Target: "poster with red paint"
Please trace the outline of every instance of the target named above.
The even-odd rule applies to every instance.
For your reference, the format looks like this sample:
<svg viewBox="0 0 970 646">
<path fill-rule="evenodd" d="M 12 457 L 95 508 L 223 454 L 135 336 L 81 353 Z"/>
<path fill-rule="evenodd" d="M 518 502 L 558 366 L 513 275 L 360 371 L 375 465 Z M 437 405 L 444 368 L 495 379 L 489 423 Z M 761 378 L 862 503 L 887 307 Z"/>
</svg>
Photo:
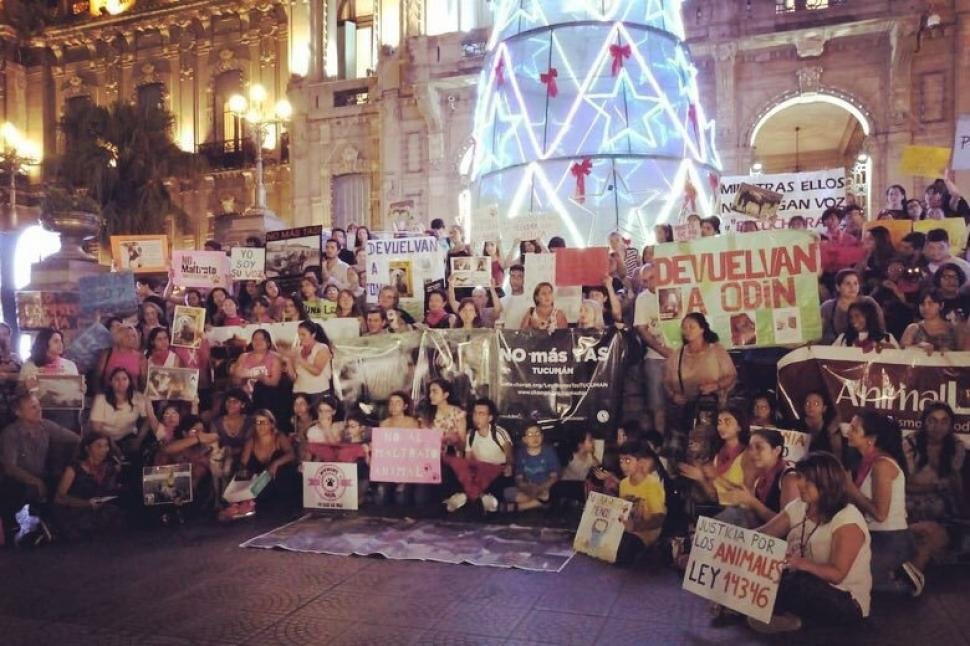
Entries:
<svg viewBox="0 0 970 646">
<path fill-rule="evenodd" d="M 602 285 L 604 276 L 609 272 L 609 247 L 591 247 L 586 249 L 560 248 L 555 250 L 556 261 L 555 286 L 579 286 Z"/>
<path fill-rule="evenodd" d="M 441 459 L 442 431 L 435 429 L 385 428 L 373 428 L 372 433 L 370 479 L 375 482 L 412 483 L 417 484 L 436 484 L 441 482 Z"/>
</svg>

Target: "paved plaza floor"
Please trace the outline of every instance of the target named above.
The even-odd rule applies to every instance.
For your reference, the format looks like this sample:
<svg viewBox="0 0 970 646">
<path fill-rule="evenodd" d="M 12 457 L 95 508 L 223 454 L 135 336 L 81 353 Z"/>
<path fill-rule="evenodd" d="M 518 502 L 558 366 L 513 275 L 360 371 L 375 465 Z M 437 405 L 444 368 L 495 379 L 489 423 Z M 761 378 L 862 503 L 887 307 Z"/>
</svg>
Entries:
<svg viewBox="0 0 970 646">
<path fill-rule="evenodd" d="M 927 594 L 918 600 L 877 598 L 873 615 L 862 628 L 850 631 L 810 629 L 776 638 L 759 637 L 742 625 L 712 628 L 707 602 L 681 591 L 679 573 L 646 565 L 624 571 L 579 555 L 559 574 L 435 563 L 318 555 L 238 548 L 240 542 L 280 525 L 286 518 L 258 517 L 227 526 L 206 522 L 147 530 L 132 530 L 96 543 L 54 544 L 34 551 L 0 550 L 0 643 L 5 645 L 350 644 L 605 644 L 811 644 L 930 644 L 944 646 L 970 643 L 970 570 L 965 566 L 930 572 Z"/>
</svg>

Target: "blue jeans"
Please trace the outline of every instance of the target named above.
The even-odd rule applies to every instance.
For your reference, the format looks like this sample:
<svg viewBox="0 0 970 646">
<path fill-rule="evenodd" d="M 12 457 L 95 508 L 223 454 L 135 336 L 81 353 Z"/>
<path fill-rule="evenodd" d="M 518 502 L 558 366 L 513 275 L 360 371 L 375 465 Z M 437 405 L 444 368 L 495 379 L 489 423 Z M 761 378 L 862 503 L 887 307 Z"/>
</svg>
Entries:
<svg viewBox="0 0 970 646">
<path fill-rule="evenodd" d="M 912 558 L 915 546 L 913 536 L 909 529 L 890 531 L 871 531 L 871 540 L 872 554 L 871 567 L 874 592 L 908 593 L 912 587 L 904 580 L 898 579 L 894 576 L 904 562 Z"/>
</svg>

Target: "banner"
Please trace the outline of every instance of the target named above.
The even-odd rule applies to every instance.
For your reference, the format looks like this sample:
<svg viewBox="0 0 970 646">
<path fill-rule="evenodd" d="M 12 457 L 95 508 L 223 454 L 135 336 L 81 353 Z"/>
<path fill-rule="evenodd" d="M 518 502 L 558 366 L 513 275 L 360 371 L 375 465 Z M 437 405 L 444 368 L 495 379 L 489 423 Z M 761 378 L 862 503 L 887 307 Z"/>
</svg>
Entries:
<svg viewBox="0 0 970 646">
<path fill-rule="evenodd" d="M 335 392 L 348 411 L 365 405 L 370 412 L 380 408 L 381 416 L 388 397 L 395 391 L 411 392 L 415 382 L 415 368 L 422 337 L 422 332 L 407 332 L 347 339 L 334 345 L 333 372 Z"/>
<path fill-rule="evenodd" d="M 787 542 L 771 536 L 702 516 L 698 520 L 682 589 L 765 623 L 771 620 L 786 556 Z"/>
<path fill-rule="evenodd" d="M 847 185 L 845 169 L 839 168 L 811 172 L 765 175 L 720 177 L 720 185 L 722 232 L 737 232 L 741 223 L 752 219 L 733 211 L 742 184 L 753 185 L 772 192 L 781 194 L 781 201 L 778 205 L 776 214 L 769 220 L 758 220 L 758 226 L 763 229 L 786 229 L 792 216 L 799 215 L 806 219 L 810 230 L 819 227 L 822 212 L 828 207 L 843 206 Z"/>
<path fill-rule="evenodd" d="M 899 170 L 901 174 L 921 177 L 929 179 L 943 178 L 951 158 L 951 152 L 949 148 L 933 146 L 908 145 L 903 148 L 899 163 Z"/>
<path fill-rule="evenodd" d="M 603 279 L 609 272 L 609 247 L 591 247 L 584 249 L 560 248 L 552 254 L 555 258 L 555 279 L 552 283 L 558 287 L 603 285 Z"/>
<path fill-rule="evenodd" d="M 282 277 L 300 277 L 308 268 L 321 266 L 321 242 L 322 226 L 317 225 L 276 231 L 267 231 L 266 236 L 265 260 L 264 262 L 266 279 L 274 279 Z"/>
<path fill-rule="evenodd" d="M 922 410 L 927 402 L 938 400 L 949 404 L 956 416 L 954 428 L 966 443 L 970 443 L 970 352 L 934 353 L 928 356 L 925 351 L 915 348 L 864 353 L 861 349 L 826 346 L 810 346 L 797 349 L 783 357 L 778 364 L 779 401 L 794 419 L 801 419 L 805 397 L 812 391 L 823 391 L 835 407 L 842 422 L 849 422 L 855 414 L 864 409 L 876 410 L 894 417 L 904 430 L 919 430 Z"/>
<path fill-rule="evenodd" d="M 232 281 L 248 281 L 253 280 L 260 281 L 265 278 L 266 249 L 257 247 L 232 247 L 230 254 L 230 275 Z"/>
<path fill-rule="evenodd" d="M 495 204 L 489 204 L 477 210 L 473 219 L 470 233 L 472 241 L 478 245 L 487 242 L 496 242 L 501 240 L 501 223 L 499 213 L 499 206 Z"/>
<path fill-rule="evenodd" d="M 955 133 L 951 168 L 956 171 L 970 170 L 970 115 L 961 115 L 958 120 Z"/>
<path fill-rule="evenodd" d="M 383 482 L 425 484 L 437 484 L 441 482 L 441 457 L 442 431 L 435 429 L 405 429 L 380 427 L 372 429 L 370 480 L 374 482 Z"/>
<path fill-rule="evenodd" d="M 303 488 L 303 504 L 304 508 L 344 510 L 358 510 L 358 488 L 357 465 L 353 463 L 334 463 L 302 462 Z"/>
<path fill-rule="evenodd" d="M 418 402 L 424 397 L 431 379 L 444 378 L 452 385 L 454 400 L 466 408 L 475 398 L 486 397 L 497 399 L 492 387 L 495 382 L 494 371 L 495 367 L 496 337 L 493 330 L 431 330 L 422 332 L 416 367 L 413 374 L 412 399 Z"/>
<path fill-rule="evenodd" d="M 702 311 L 725 347 L 760 347 L 797 344 L 819 339 L 822 333 L 818 292 L 818 275 L 821 267 L 818 235 L 804 231 L 782 230 L 704 238 L 684 243 L 669 243 L 656 246 L 654 259 L 661 323 L 665 337 L 678 347 L 681 338 L 680 325 L 686 313 Z"/>
<path fill-rule="evenodd" d="M 552 213 L 536 213 L 532 214 L 524 214 L 504 222 L 501 230 L 503 241 L 522 241 L 531 240 L 546 241 L 558 231 L 562 225 L 559 215 Z"/>
<path fill-rule="evenodd" d="M 634 503 L 616 497 L 604 495 L 596 492 L 591 492 L 586 502 L 582 516 L 573 544 L 574 550 L 610 563 L 615 562 L 619 546 L 625 529 L 624 524 L 630 513 Z"/>
<path fill-rule="evenodd" d="M 279 351 L 289 350 L 296 340 L 299 322 L 286 322 L 288 323 L 251 324 L 244 326 L 223 326 L 210 328 L 205 335 L 211 345 L 222 345 L 234 339 L 246 346 L 251 342 L 252 334 L 257 330 L 261 329 L 267 331 Z M 340 318 L 327 320 L 314 320 L 314 322 L 322 326 L 329 340 L 336 344 L 349 339 L 355 339 L 360 335 L 359 321 L 355 318 Z"/>
<path fill-rule="evenodd" d="M 121 235 L 110 237 L 111 249 L 114 266 L 118 271 L 129 270 L 135 273 L 168 273 L 170 262 L 168 237 L 164 235 Z"/>
<path fill-rule="evenodd" d="M 173 272 L 173 282 L 177 287 L 211 289 L 217 287 L 228 289 L 230 285 L 229 272 L 229 260 L 225 253 L 218 251 L 198 251 L 178 250 L 173 252 L 172 266 Z"/>
<path fill-rule="evenodd" d="M 81 310 L 79 293 L 66 291 L 18 291 L 15 296 L 19 330 L 38 330 L 52 327 L 60 331 L 71 331 L 79 329 L 79 321 Z"/>
<path fill-rule="evenodd" d="M 78 281 L 78 293 L 85 295 L 81 302 L 81 310 L 83 314 L 88 315 L 98 312 L 105 314 L 125 314 L 137 312 L 138 302 L 135 290 L 135 281 L 134 274 L 129 270 L 113 273 L 104 273 L 80 277 Z"/>
<path fill-rule="evenodd" d="M 564 432 L 580 429 L 605 434 L 616 425 L 622 392 L 625 339 L 614 327 L 600 331 L 565 329 L 550 333 L 526 331 L 497 331 L 497 403 L 501 412 L 499 424 L 510 431 L 519 430 L 529 420 L 537 421 L 546 429 L 553 427 Z"/>
<path fill-rule="evenodd" d="M 444 269 L 443 256 L 436 238 L 428 236 L 385 240 L 367 240 L 367 303 L 377 303 L 380 288 L 388 284 L 396 287 L 400 298 L 400 307 L 417 320 L 423 320 L 425 285 L 444 279 Z"/>
</svg>

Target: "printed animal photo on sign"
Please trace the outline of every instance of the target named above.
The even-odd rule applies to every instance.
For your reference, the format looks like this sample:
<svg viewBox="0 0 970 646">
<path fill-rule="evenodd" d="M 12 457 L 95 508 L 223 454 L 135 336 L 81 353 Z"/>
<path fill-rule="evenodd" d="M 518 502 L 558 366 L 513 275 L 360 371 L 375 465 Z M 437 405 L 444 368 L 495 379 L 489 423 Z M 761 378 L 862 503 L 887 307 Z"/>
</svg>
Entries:
<svg viewBox="0 0 970 646">
<path fill-rule="evenodd" d="M 660 316 L 661 320 L 678 320 L 682 318 L 683 306 L 683 299 L 680 288 L 667 288 L 665 289 L 660 289 L 658 294 L 660 305 Z"/>
<path fill-rule="evenodd" d="M 398 293 L 401 298 L 414 298 L 412 268 L 411 261 L 405 260 L 393 260 L 389 262 L 389 277 L 388 284 L 396 288 Z"/>
<path fill-rule="evenodd" d="M 757 341 L 757 330 L 755 322 L 749 314 L 745 313 L 739 313 L 731 316 L 730 322 L 732 338 L 732 344 L 735 346 L 756 345 Z"/>
</svg>

